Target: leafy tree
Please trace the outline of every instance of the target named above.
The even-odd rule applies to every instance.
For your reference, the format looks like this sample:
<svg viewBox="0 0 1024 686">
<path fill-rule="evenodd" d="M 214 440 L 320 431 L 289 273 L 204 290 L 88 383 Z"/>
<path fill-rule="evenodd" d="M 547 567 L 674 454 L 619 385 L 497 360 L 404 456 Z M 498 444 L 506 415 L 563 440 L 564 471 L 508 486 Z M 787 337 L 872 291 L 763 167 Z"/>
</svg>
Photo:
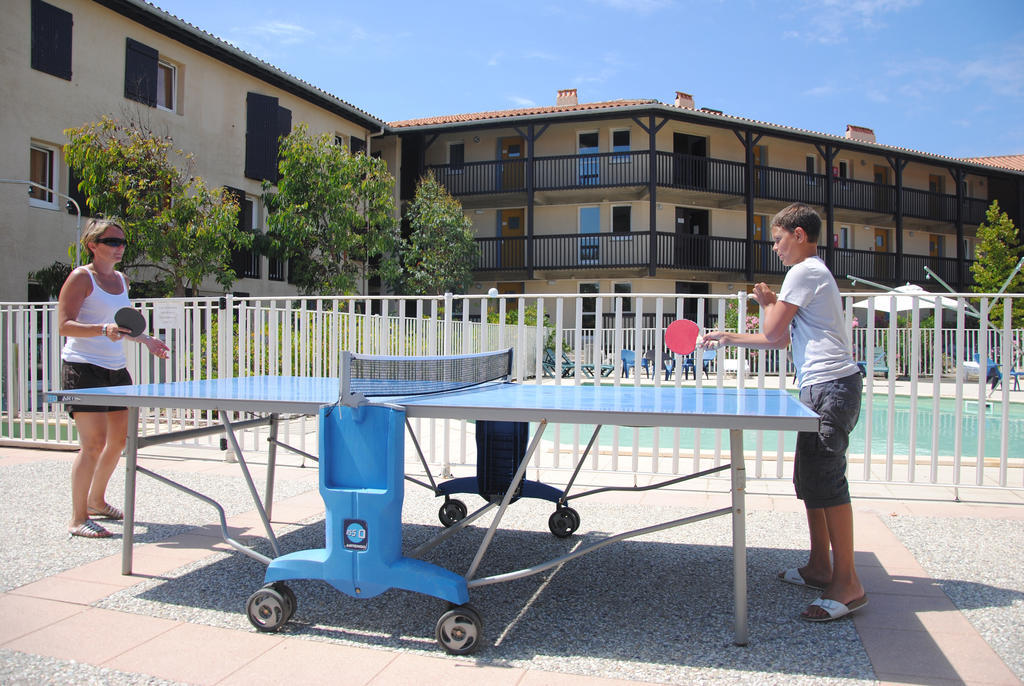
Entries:
<svg viewBox="0 0 1024 686">
<path fill-rule="evenodd" d="M 196 291 L 206 277 L 213 276 L 226 290 L 237 277 L 230 265 L 232 249 L 252 246 L 252 235 L 239 229 L 237 223 L 238 204 L 221 188 L 211 188 L 194 173 L 196 164 L 194 156 L 174 147 L 171 137 L 158 135 L 136 117 L 123 121 L 104 116 L 101 120 L 64 131 L 69 139 L 65 152 L 68 163 L 81 179 L 79 189 L 86 195 L 91 213 L 117 219 L 124 229 L 129 243 L 121 264 L 125 270 L 154 269 L 164 275 L 152 283 L 162 284 L 163 295 L 183 296 Z"/>
<path fill-rule="evenodd" d="M 397 253 L 401 240 L 393 203 L 394 180 L 383 161 L 361 153 L 353 155 L 347 149 L 335 144 L 330 133 L 311 137 L 305 124 L 298 124 L 289 135 L 280 140 L 278 191 L 273 192 L 269 183 L 264 184 L 264 199 L 270 212 L 267 252 L 273 256 L 291 259 L 291 279 L 304 294 L 350 294 L 356 291 L 359 280 L 379 275 L 389 282 L 397 277 Z"/>
<path fill-rule="evenodd" d="M 461 204 L 428 172 L 419 182 L 414 199 L 405 212 L 411 231 L 403 257 L 405 276 L 401 289 L 408 293 L 438 295 L 447 292 L 464 293 L 473 282 L 472 270 L 476 263 L 478 250 L 471 228 L 471 222 L 463 213 Z"/>
<path fill-rule="evenodd" d="M 70 264 L 57 260 L 50 265 L 39 270 L 28 273 L 29 279 L 37 283 L 45 296 L 50 299 L 56 299 L 63 284 L 73 269 Z"/>
<path fill-rule="evenodd" d="M 977 249 L 977 257 L 972 266 L 972 271 L 976 284 L 971 288 L 976 293 L 995 293 L 1002 287 L 1024 253 L 1024 248 L 1020 243 L 1018 231 L 1006 213 L 1000 212 L 998 201 L 993 201 L 986 213 L 986 220 L 978 227 L 977 234 L 979 242 Z M 1013 300 L 1012 315 L 1013 327 L 1024 327 L 1024 299 L 1018 298 Z M 1003 304 L 1001 299 L 994 302 L 989 314 L 989 320 L 994 326 L 1001 327 L 1003 322 Z M 1024 271 L 1017 273 L 1005 290 L 1009 293 L 1019 293 L 1024 291 Z"/>
</svg>

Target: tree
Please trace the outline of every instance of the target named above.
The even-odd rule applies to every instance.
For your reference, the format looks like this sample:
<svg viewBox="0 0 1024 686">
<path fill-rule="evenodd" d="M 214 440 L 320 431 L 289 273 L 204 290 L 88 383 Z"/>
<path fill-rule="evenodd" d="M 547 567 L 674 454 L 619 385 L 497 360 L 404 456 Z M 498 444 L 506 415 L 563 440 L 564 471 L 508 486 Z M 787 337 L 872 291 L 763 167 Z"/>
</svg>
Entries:
<svg viewBox="0 0 1024 686">
<path fill-rule="evenodd" d="M 332 135 L 311 136 L 306 125 L 300 123 L 280 142 L 278 191 L 273 192 L 269 183 L 264 184 L 264 199 L 269 211 L 268 226 L 269 252 L 275 256 L 291 259 L 291 281 L 305 294 L 352 294 L 360 281 L 378 275 L 390 282 L 397 274 L 397 252 L 401 242 L 398 225 L 395 219 L 393 198 L 394 180 L 383 161 L 361 153 L 353 155 L 345 148 L 335 144 Z"/>
<path fill-rule="evenodd" d="M 994 200 L 986 212 L 986 220 L 978 227 L 977 236 L 979 241 L 976 258 L 971 268 L 976 283 L 971 289 L 978 293 L 995 293 L 1002 287 L 1024 253 L 1024 248 L 1020 243 L 1018 231 L 1006 213 L 1000 211 L 998 201 Z M 1012 315 L 1013 327 L 1024 327 L 1024 299 L 1013 298 Z M 989 320 L 995 327 L 1001 327 L 1003 322 L 1003 309 L 1002 300 L 997 300 L 989 313 Z M 1017 294 L 1024 291 L 1024 272 L 1019 271 L 1004 291 Z"/>
<path fill-rule="evenodd" d="M 121 268 L 134 271 L 149 267 L 163 274 L 163 295 L 185 296 L 190 290 L 193 294 L 207 277 L 213 276 L 226 290 L 237 277 L 230 265 L 232 249 L 251 246 L 253 236 L 237 227 L 238 204 L 224 189 L 210 188 L 194 172 L 196 164 L 194 156 L 174 147 L 172 137 L 157 135 L 136 117 L 123 121 L 104 116 L 102 120 L 64 131 L 69 139 L 65 152 L 68 163 L 80 179 L 79 190 L 85 194 L 92 214 L 115 218 L 124 228 L 128 242 Z"/>
<path fill-rule="evenodd" d="M 478 250 L 471 228 L 473 223 L 463 214 L 462 205 L 428 172 L 419 182 L 414 198 L 406 212 L 411 231 L 403 257 L 405 277 L 401 287 L 404 292 L 427 295 L 438 295 L 447 292 L 464 293 L 473 282 L 472 270 L 476 263 Z"/>
</svg>

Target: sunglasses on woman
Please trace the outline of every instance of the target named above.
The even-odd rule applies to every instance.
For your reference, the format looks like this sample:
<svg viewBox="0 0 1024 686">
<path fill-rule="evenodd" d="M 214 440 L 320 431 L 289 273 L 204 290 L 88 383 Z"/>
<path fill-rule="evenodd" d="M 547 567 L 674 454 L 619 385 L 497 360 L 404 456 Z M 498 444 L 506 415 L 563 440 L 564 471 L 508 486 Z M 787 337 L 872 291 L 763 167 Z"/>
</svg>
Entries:
<svg viewBox="0 0 1024 686">
<path fill-rule="evenodd" d="M 102 244 L 112 247 L 122 247 L 127 245 L 127 241 L 123 238 L 111 237 L 106 237 L 100 238 L 94 242 Z"/>
</svg>

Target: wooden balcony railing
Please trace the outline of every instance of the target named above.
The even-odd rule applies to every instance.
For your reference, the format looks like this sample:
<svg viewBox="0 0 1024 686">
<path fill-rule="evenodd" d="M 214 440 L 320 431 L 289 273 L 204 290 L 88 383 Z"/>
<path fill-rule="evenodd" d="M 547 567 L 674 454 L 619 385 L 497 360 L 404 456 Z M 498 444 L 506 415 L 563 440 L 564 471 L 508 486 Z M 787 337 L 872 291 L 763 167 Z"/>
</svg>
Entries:
<svg viewBox="0 0 1024 686">
<path fill-rule="evenodd" d="M 534 270 L 579 270 L 647 267 L 650 262 L 650 234 L 646 232 L 538 235 L 533 240 Z M 741 238 L 694 235 L 657 232 L 655 238 L 656 266 L 661 269 L 683 269 L 700 271 L 742 273 L 746 267 L 747 242 Z M 884 283 L 896 283 L 897 254 L 835 248 L 831 272 L 839 279 L 851 275 Z M 500 271 L 513 272 L 526 270 L 527 240 L 524 236 L 504 238 L 478 238 L 479 254 L 476 272 Z M 922 280 L 925 276 L 924 267 L 928 266 L 946 282 L 956 283 L 956 259 L 919 255 L 904 255 L 901 261 L 905 279 Z M 771 241 L 755 241 L 752 245 L 754 272 L 759 275 L 782 275 L 786 269 L 772 249 Z M 965 285 L 972 282 L 968 260 L 965 275 Z M 819 255 L 826 259 L 826 248 L 818 247 Z"/>
<path fill-rule="evenodd" d="M 650 151 L 625 152 L 538 157 L 533 159 L 533 188 L 538 191 L 551 191 L 617 187 L 646 186 L 650 178 Z M 659 187 L 741 196 L 745 193 L 745 165 L 741 162 L 656 151 L 655 180 Z M 452 195 L 463 196 L 527 192 L 527 160 L 518 159 L 463 163 L 459 166 L 435 165 L 427 167 Z M 758 165 L 754 170 L 753 191 L 754 198 L 825 205 L 829 180 L 828 175 Z M 894 214 L 896 210 L 896 188 L 891 185 L 836 178 L 831 180 L 833 202 L 837 208 L 882 214 Z M 955 195 L 905 188 L 901 191 L 904 216 L 953 223 L 957 217 L 957 200 Z M 987 199 L 967 198 L 962 201 L 961 214 L 965 223 L 975 225 L 983 221 L 988 204 Z"/>
</svg>

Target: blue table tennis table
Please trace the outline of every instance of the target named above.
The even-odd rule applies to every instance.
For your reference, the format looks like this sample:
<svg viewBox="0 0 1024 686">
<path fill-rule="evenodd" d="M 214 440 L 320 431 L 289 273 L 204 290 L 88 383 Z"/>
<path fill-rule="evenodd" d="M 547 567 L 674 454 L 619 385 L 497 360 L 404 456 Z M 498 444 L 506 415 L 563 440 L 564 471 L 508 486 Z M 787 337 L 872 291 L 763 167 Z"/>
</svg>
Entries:
<svg viewBox="0 0 1024 686">
<path fill-rule="evenodd" d="M 278 630 L 295 611 L 295 596 L 282 582 L 287 579 L 320 578 L 353 597 L 370 597 L 390 588 L 403 588 L 433 595 L 456 605 L 439 618 L 435 636 L 448 653 L 463 654 L 476 649 L 480 638 L 480 617 L 467 602 L 471 588 L 521 578 L 544 571 L 611 543 L 718 516 L 731 515 L 734 576 L 734 642 L 740 646 L 748 643 L 743 431 L 817 431 L 820 418 L 785 390 L 705 387 L 523 384 L 499 381 L 425 394 L 344 397 L 345 379 L 289 376 L 262 376 L 146 384 L 49 393 L 49 401 L 129 407 L 122 573 L 131 574 L 136 473 L 144 473 L 217 507 L 224 539 L 232 547 L 267 565 L 266 586 L 252 595 L 246 609 L 253 624 L 263 630 Z M 730 431 L 730 463 L 642 488 L 665 486 L 728 469 L 731 474 L 731 506 L 613 535 L 568 554 L 531 567 L 480 578 L 475 574 L 540 444 L 546 426 L 557 423 L 597 425 L 586 451 L 593 447 L 600 426 L 717 428 Z M 531 422 L 536 427 L 524 457 L 502 498 L 445 529 L 406 558 L 401 555 L 401 510 L 406 428 L 420 451 L 409 418 Z M 140 447 L 181 440 L 222 431 L 230 442 L 267 533 L 274 557 L 263 556 L 229 537 L 223 509 L 211 499 L 136 464 Z M 276 452 L 278 424 L 286 414 L 319 416 L 319 481 L 326 508 L 327 548 L 281 555 L 270 522 Z M 496 511 L 468 570 L 461 575 L 416 558 L 478 519 L 489 507 Z M 142 436 L 137 432 L 140 407 L 217 410 L 222 425 Z M 260 499 L 234 432 L 258 424 L 269 424 L 267 491 Z M 241 421 L 228 418 L 233 411 L 257 415 Z M 588 454 L 578 459 L 573 479 Z"/>
</svg>

